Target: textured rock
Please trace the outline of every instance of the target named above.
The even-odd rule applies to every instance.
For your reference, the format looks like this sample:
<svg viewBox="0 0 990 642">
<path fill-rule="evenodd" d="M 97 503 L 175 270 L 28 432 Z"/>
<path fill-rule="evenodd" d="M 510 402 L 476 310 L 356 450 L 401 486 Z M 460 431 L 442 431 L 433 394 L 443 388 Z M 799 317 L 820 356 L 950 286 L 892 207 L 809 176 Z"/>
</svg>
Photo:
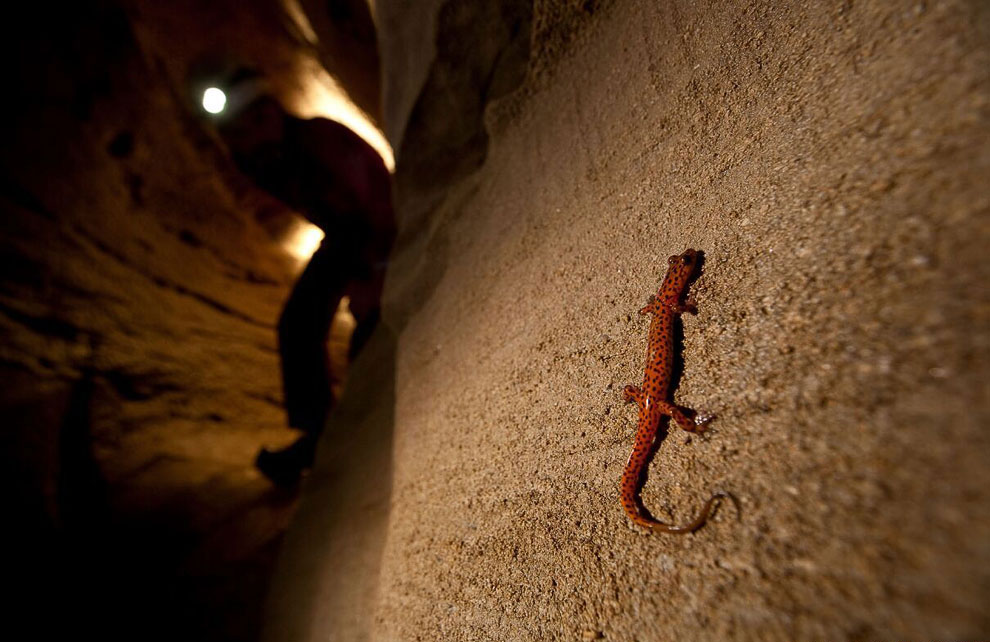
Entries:
<svg viewBox="0 0 990 642">
<path fill-rule="evenodd" d="M 457 20 L 456 43 L 447 42 L 441 17 L 454 3 L 403 10 L 401 3 L 380 3 L 387 128 L 400 152 L 397 173 L 404 239 L 387 290 L 398 335 L 394 419 L 390 509 L 381 560 L 360 572 L 322 575 L 321 594 L 345 596 L 356 577 L 375 585 L 374 613 L 357 622 L 318 617 L 297 639 L 563 640 L 977 638 L 987 630 L 988 497 L 986 261 L 989 91 L 986 10 L 979 3 L 630 3 L 535 3 L 529 76 L 521 89 L 486 107 L 483 133 L 469 136 L 460 106 L 485 103 L 482 78 L 439 85 L 446 48 L 491 37 L 487 23 Z M 634 314 L 662 276 L 666 256 L 689 246 L 706 251 L 706 267 L 694 290 L 701 312 L 683 323 L 685 372 L 675 399 L 718 416 L 707 437 L 667 436 L 652 465 L 643 500 L 662 518 L 683 521 L 713 487 L 729 488 L 743 501 L 740 520 L 727 509 L 694 536 L 653 538 L 629 526 L 617 502 L 618 479 L 631 445 L 635 411 L 619 403 L 621 387 L 641 376 L 645 322 Z M 468 148 L 465 166 L 436 174 L 406 163 Z"/>
</svg>

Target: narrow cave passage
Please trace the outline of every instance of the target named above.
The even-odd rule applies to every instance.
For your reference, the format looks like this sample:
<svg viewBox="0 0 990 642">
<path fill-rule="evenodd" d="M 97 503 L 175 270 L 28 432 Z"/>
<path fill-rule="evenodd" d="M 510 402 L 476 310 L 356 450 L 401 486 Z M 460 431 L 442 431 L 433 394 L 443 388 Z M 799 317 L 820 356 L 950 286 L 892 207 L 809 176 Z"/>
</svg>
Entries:
<svg viewBox="0 0 990 642">
<path fill-rule="evenodd" d="M 259 633 L 262 605 L 282 535 L 296 507 L 297 489 L 276 487 L 253 467 L 260 447 L 284 447 L 299 434 L 286 428 L 276 332 L 281 306 L 320 239 L 296 212 L 244 176 L 232 162 L 215 124 L 198 102 L 204 82 L 223 83 L 240 69 L 252 69 L 295 117 L 333 117 L 361 131 L 391 164 L 390 151 L 377 129 L 378 71 L 373 26 L 364 3 L 342 3 L 338 14 L 309 16 L 294 2 L 157 2 L 96 0 L 56 8 L 40 6 L 6 25 L 4 62 L 18 99 L 4 127 L 0 215 L 0 308 L 3 429 L 0 433 L 0 472 L 8 512 L 8 563 L 19 598 L 13 611 L 37 640 L 85 630 L 106 639 L 254 640 Z M 345 378 L 352 321 L 342 310 L 328 340 L 335 391 Z"/>
<path fill-rule="evenodd" d="M 0 470 L 12 629 L 34 639 L 346 640 L 982 639 L 990 581 L 990 461 L 985 178 L 990 172 L 990 11 L 971 0 L 822 2 L 596 0 L 391 2 L 387 0 L 84 0 L 69 7 L 38 1 L 0 27 L 9 116 L 0 120 Z M 285 338 L 297 338 L 281 319 L 317 242 L 358 255 L 360 225 L 323 239 L 297 216 L 313 193 L 294 180 L 291 162 L 271 137 L 318 115 L 336 118 L 380 152 L 372 165 L 393 184 L 397 224 L 380 324 L 351 368 L 316 454 L 290 429 L 279 365 Z M 620 486 L 636 432 L 661 436 L 638 494 L 655 518 L 683 524 L 702 498 L 723 490 L 737 498 L 739 511 L 719 510 L 696 532 L 668 538 L 638 527 L 621 506 Z M 650 359 L 651 320 L 636 314 L 686 247 L 704 253 L 703 268 L 684 299 L 673 370 Z M 689 434 L 622 402 L 624 388 L 658 373 L 677 381 L 671 402 L 715 417 L 703 435 Z M 295 455 L 296 478 L 316 458 L 300 493 L 254 465 L 262 447 Z M 342 382 L 346 335 L 371 309 L 351 295 L 352 321 L 329 339 L 335 384 Z M 293 140 L 317 156 L 323 145 L 302 126 Z M 227 127 L 224 113 L 258 116 L 258 126 Z M 319 369 L 323 335 L 307 359 Z M 327 327 L 321 320 L 304 328 L 309 339 Z"/>
</svg>

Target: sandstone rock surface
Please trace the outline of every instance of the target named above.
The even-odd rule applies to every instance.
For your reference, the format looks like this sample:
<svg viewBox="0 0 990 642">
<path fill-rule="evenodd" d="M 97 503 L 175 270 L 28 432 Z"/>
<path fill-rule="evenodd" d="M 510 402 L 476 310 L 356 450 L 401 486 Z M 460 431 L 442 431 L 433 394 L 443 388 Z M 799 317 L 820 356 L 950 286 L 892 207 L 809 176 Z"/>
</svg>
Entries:
<svg viewBox="0 0 990 642">
<path fill-rule="evenodd" d="M 987 631 L 988 496 L 986 260 L 990 111 L 987 9 L 974 2 L 750 3 L 536 2 L 529 17 L 532 36 L 525 79 L 511 92 L 489 101 L 484 83 L 442 84 L 448 38 L 512 48 L 498 21 L 445 23 L 463 4 L 431 3 L 429 18 L 399 3 L 381 2 L 386 127 L 399 154 L 396 176 L 403 237 L 388 287 L 396 339 L 394 425 L 358 422 L 336 430 L 381 431 L 393 465 L 379 470 L 373 527 L 359 513 L 337 515 L 337 528 L 309 532 L 325 551 L 365 534 L 381 557 L 350 572 L 315 574 L 323 596 L 312 607 L 315 619 L 285 638 L 275 609 L 269 639 L 410 640 L 778 640 L 978 637 Z M 705 271 L 694 287 L 700 314 L 684 319 L 684 373 L 675 395 L 679 403 L 718 415 L 707 436 L 667 435 L 652 465 L 643 500 L 662 518 L 683 522 L 714 487 L 730 490 L 742 499 L 741 517 L 723 509 L 701 532 L 685 537 L 651 537 L 629 526 L 617 502 L 618 479 L 630 449 L 636 411 L 621 403 L 621 388 L 642 376 L 646 321 L 634 314 L 662 278 L 666 257 L 687 247 L 706 252 Z M 461 106 L 482 101 L 483 128 L 467 168 L 428 164 L 438 150 L 461 148 Z M 341 492 L 367 493 L 358 465 L 327 454 L 325 476 Z M 331 605 L 358 586 L 366 590 L 368 611 L 344 620 Z M 498 57 L 479 55 L 463 63 L 491 72 Z M 367 443 L 352 454 L 382 462 L 381 452 Z M 308 509 L 319 515 L 320 490 L 313 488 Z M 304 559 L 301 536 L 288 558 Z"/>
</svg>

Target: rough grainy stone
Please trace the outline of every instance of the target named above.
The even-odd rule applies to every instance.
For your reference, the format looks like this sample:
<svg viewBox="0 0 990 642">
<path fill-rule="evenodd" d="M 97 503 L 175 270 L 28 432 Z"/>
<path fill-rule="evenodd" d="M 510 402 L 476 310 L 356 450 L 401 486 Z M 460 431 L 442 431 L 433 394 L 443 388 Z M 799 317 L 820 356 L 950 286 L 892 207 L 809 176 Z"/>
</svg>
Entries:
<svg viewBox="0 0 990 642">
<path fill-rule="evenodd" d="M 403 183 L 403 172 L 424 176 L 424 168 L 397 167 L 405 238 L 388 291 L 398 335 L 394 426 L 384 443 L 392 452 L 391 499 L 376 504 L 372 562 L 348 573 L 315 572 L 309 580 L 327 598 L 372 585 L 371 612 L 345 621 L 327 612 L 310 622 L 309 639 L 434 640 L 623 640 L 968 639 L 985 635 L 990 531 L 988 461 L 986 266 L 990 112 L 987 8 L 972 2 L 739 3 L 641 2 L 600 3 L 535 3 L 532 73 L 518 91 L 488 106 L 485 162 L 457 184 Z M 684 319 L 684 373 L 675 399 L 717 417 L 708 435 L 688 440 L 675 432 L 660 445 L 643 496 L 659 517 L 683 522 L 712 488 L 728 488 L 742 500 L 741 519 L 724 509 L 699 533 L 683 537 L 648 536 L 629 525 L 617 501 L 619 475 L 631 448 L 635 411 L 620 404 L 620 389 L 642 375 L 646 322 L 634 313 L 663 276 L 666 256 L 690 246 L 706 252 L 705 271 L 693 288 L 700 314 Z M 426 87 L 439 30 L 401 31 L 399 3 L 377 2 L 378 13 L 391 16 L 382 35 L 386 96 L 404 96 L 406 109 L 386 106 L 386 119 L 411 113 L 413 87 Z M 364 530 L 357 520 L 322 531 L 324 551 Z M 449 115 L 439 108 L 416 119 L 387 122 L 388 132 L 407 132 Z M 349 492 L 347 464 L 324 458 L 340 492 Z M 387 53 L 392 37 L 412 47 L 402 67 Z M 546 25 L 566 14 L 562 36 Z M 354 452 L 382 461 L 372 444 Z M 410 24 L 434 23 L 411 9 Z M 457 34 L 467 40 L 491 35 L 483 30 Z"/>
</svg>

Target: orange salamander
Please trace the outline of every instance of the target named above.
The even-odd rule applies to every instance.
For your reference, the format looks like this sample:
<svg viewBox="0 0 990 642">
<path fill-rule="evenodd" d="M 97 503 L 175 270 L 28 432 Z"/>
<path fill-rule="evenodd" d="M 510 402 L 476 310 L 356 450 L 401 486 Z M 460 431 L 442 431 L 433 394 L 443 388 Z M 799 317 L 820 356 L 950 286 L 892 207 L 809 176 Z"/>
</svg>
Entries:
<svg viewBox="0 0 990 642">
<path fill-rule="evenodd" d="M 683 411 L 671 402 L 670 388 L 674 363 L 674 319 L 684 312 L 696 313 L 695 302 L 690 298 L 683 299 L 699 261 L 699 253 L 692 249 L 686 249 L 682 254 L 669 257 L 669 269 L 657 294 L 651 297 L 639 314 L 653 314 L 649 332 L 646 369 L 642 387 L 628 386 L 624 389 L 624 399 L 628 402 L 635 402 L 639 408 L 638 422 L 633 451 L 622 475 L 621 500 L 623 508 L 633 522 L 656 533 L 684 534 L 695 531 L 707 521 L 717 499 L 723 497 L 734 498 L 722 490 L 712 495 L 694 520 L 682 527 L 663 523 L 646 515 L 640 510 L 641 502 L 638 496 L 651 450 L 663 417 L 671 417 L 684 431 L 702 433 L 708 420 L 696 423 Z"/>
</svg>

